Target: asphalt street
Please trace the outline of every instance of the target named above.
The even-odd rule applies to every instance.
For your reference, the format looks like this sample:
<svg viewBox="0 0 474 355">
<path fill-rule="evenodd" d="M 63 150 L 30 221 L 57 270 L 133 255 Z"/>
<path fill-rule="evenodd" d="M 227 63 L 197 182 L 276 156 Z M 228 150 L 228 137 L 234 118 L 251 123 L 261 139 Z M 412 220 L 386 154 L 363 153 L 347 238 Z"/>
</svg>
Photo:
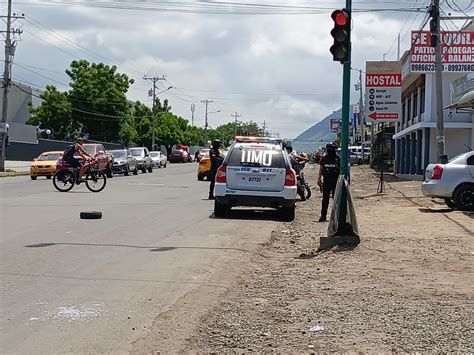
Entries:
<svg viewBox="0 0 474 355">
<path fill-rule="evenodd" d="M 213 202 L 206 200 L 209 183 L 196 181 L 196 164 L 179 164 L 163 169 L 155 169 L 153 173 L 127 177 L 117 176 L 108 180 L 105 190 L 100 193 L 91 193 L 82 185 L 74 187 L 72 191 L 65 193 L 56 192 L 51 181 L 43 178 L 31 182 L 28 176 L 0 178 L 1 200 L 0 246 L 1 250 L 0 269 L 1 310 L 0 353 L 107 352 L 130 351 L 134 340 L 146 336 L 154 319 L 164 312 L 171 310 L 178 299 L 199 287 L 218 288 L 222 286 L 214 274 L 217 263 L 230 263 L 269 237 L 276 222 L 269 215 L 262 213 L 235 212 L 230 219 L 216 219 L 212 218 Z M 80 211 L 102 211 L 102 220 L 80 220 Z"/>
</svg>

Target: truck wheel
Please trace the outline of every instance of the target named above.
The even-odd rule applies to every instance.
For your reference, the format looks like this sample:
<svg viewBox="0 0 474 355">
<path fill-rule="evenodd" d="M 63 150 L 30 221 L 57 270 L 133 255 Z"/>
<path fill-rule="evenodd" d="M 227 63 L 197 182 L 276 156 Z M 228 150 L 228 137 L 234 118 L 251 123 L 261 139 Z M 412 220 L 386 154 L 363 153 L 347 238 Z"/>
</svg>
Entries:
<svg viewBox="0 0 474 355">
<path fill-rule="evenodd" d="M 474 211 L 474 185 L 463 185 L 455 191 L 453 198 L 455 207 L 460 210 L 465 211 Z"/>
<path fill-rule="evenodd" d="M 109 164 L 105 172 L 105 173 L 107 177 L 108 178 L 112 178 L 113 176 L 112 168 Z"/>
</svg>

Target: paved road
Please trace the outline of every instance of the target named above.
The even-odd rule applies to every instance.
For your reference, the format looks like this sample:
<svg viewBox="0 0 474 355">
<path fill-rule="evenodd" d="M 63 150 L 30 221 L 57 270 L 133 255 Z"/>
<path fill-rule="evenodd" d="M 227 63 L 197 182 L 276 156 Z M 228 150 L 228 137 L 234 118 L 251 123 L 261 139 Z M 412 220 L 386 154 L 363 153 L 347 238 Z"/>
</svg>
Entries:
<svg viewBox="0 0 474 355">
<path fill-rule="evenodd" d="M 136 338 L 145 336 L 153 320 L 161 313 L 171 309 L 178 299 L 202 285 L 211 289 L 221 286 L 213 277 L 214 271 L 212 265 L 217 261 L 231 262 L 254 243 L 268 239 L 275 222 L 270 218 L 259 218 L 244 212 L 237 212 L 231 220 L 212 219 L 212 202 L 207 200 L 208 184 L 196 181 L 196 164 L 172 165 L 149 174 L 109 179 L 105 190 L 97 194 L 91 193 L 82 185 L 67 193 L 55 192 L 50 180 L 40 179 L 31 182 L 28 177 L 0 178 L 1 203 L 1 230 L 0 288 L 1 294 L 0 353 L 104 352 L 128 351 Z M 79 220 L 79 213 L 84 210 L 99 210 L 103 212 L 103 220 Z"/>
</svg>

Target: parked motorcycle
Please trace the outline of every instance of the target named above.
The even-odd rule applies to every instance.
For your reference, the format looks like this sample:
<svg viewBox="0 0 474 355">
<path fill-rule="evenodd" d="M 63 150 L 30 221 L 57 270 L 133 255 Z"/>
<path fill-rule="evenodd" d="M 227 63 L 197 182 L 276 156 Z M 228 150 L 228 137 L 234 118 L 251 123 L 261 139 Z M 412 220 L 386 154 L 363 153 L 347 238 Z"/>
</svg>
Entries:
<svg viewBox="0 0 474 355">
<path fill-rule="evenodd" d="M 305 201 L 311 197 L 311 190 L 309 185 L 305 179 L 305 176 L 303 170 L 305 166 L 306 162 L 299 162 L 298 165 L 297 169 L 295 169 L 297 174 L 297 192 L 300 197 L 302 201 Z"/>
</svg>

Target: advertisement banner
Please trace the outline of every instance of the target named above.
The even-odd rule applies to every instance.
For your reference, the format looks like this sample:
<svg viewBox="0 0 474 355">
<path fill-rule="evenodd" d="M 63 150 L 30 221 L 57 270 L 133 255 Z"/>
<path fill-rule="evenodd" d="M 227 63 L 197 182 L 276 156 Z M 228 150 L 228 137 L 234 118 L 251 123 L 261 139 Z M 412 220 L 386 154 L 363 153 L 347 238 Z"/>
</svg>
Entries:
<svg viewBox="0 0 474 355">
<path fill-rule="evenodd" d="M 443 71 L 456 73 L 469 72 L 474 72 L 474 31 L 463 32 L 455 31 L 445 31 L 441 33 Z M 418 73 L 435 73 L 435 48 L 430 45 L 431 31 L 412 31 L 411 40 L 412 42 L 410 54 L 410 71 Z"/>
<path fill-rule="evenodd" d="M 333 133 L 341 133 L 342 131 L 342 120 L 340 119 L 330 119 L 330 132 Z"/>
</svg>

